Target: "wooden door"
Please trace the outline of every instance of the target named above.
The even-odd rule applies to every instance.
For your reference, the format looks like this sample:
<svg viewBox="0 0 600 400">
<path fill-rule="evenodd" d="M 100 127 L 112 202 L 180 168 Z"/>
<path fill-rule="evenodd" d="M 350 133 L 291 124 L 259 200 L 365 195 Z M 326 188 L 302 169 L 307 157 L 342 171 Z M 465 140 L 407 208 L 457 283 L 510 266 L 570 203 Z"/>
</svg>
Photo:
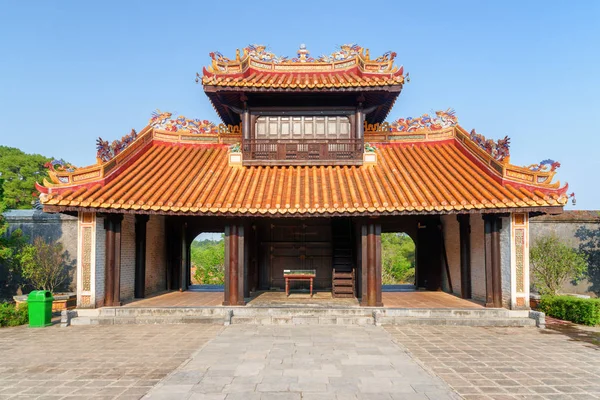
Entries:
<svg viewBox="0 0 600 400">
<path fill-rule="evenodd" d="M 305 220 L 284 219 L 271 221 L 264 231 L 265 235 L 261 239 L 260 249 L 261 253 L 260 280 L 262 289 L 278 288 L 282 289 L 286 286 L 283 274 L 284 270 L 312 269 L 316 270 L 316 277 L 314 283 L 314 289 L 326 289 L 331 287 L 332 271 L 331 240 L 331 228 L 329 219 L 317 220 Z"/>
</svg>

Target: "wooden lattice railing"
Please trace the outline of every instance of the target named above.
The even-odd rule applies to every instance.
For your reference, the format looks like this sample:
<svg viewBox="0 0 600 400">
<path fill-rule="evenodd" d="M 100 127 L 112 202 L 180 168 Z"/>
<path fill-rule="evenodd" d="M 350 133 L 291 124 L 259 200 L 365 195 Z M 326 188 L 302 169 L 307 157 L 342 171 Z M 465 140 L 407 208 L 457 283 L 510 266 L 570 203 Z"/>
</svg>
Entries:
<svg viewBox="0 0 600 400">
<path fill-rule="evenodd" d="M 285 164 L 290 165 L 353 165 L 362 164 L 364 147 L 363 140 L 359 139 L 315 139 L 293 140 L 267 139 L 252 139 L 243 142 L 242 147 L 244 165 L 280 165 Z"/>
</svg>

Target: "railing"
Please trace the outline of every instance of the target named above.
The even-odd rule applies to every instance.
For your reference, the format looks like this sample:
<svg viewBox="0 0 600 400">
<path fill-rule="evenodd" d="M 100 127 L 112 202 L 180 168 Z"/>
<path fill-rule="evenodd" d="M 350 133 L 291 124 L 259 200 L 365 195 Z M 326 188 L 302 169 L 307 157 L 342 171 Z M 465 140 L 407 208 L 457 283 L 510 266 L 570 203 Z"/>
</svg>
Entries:
<svg viewBox="0 0 600 400">
<path fill-rule="evenodd" d="M 242 147 L 244 165 L 280 165 L 284 164 L 291 165 L 353 165 L 362 164 L 364 148 L 363 139 L 320 139 L 289 140 L 269 139 L 253 139 L 244 141 Z"/>
</svg>

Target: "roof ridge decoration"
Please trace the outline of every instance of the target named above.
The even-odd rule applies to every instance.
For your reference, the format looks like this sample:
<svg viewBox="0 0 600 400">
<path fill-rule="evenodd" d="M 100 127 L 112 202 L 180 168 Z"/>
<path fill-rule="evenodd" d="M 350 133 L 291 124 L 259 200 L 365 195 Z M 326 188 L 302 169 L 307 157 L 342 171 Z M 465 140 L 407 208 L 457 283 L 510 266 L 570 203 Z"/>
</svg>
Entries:
<svg viewBox="0 0 600 400">
<path fill-rule="evenodd" d="M 527 168 L 533 171 L 539 172 L 540 171 L 547 171 L 549 170 L 551 172 L 555 171 L 561 166 L 560 162 L 552 160 L 553 159 L 545 159 L 547 160 L 543 160 L 538 164 L 532 164 L 526 167 Z"/>
<path fill-rule="evenodd" d="M 470 139 L 489 154 L 495 159 L 500 162 L 509 162 L 510 158 L 510 139 L 507 135 L 502 139 L 495 140 L 491 139 L 486 139 L 485 135 L 477 134 L 475 130 L 476 129 L 472 129 L 469 135 Z"/>
<path fill-rule="evenodd" d="M 436 117 L 433 117 L 428 114 L 423 114 L 422 116 L 415 118 L 411 117 L 405 118 L 400 118 L 389 125 L 389 132 L 413 132 L 423 130 L 436 131 L 455 126 L 458 124 L 458 120 L 455 114 L 455 109 L 449 108 L 446 110 L 435 111 Z"/>
<path fill-rule="evenodd" d="M 148 125 L 154 128 L 161 129 L 171 132 L 177 132 L 182 130 L 187 131 L 193 134 L 219 134 L 219 127 L 213 123 L 207 120 L 193 119 L 186 118 L 185 116 L 181 115 L 174 119 L 172 117 L 172 113 L 168 112 L 163 112 L 157 110 L 152 113 L 152 116 L 149 121 Z"/>
<path fill-rule="evenodd" d="M 54 159 L 44 164 L 44 167 L 52 171 L 59 172 L 74 172 L 77 168 L 75 166 L 61 158 L 62 159 Z"/>
<path fill-rule="evenodd" d="M 373 132 L 410 133 L 427 131 L 432 132 L 439 131 L 453 127 L 458 126 L 458 119 L 454 109 L 449 108 L 445 110 L 435 111 L 435 117 L 426 113 L 418 117 L 399 118 L 391 123 L 385 122 L 378 124 L 368 124 L 365 120 L 364 127 L 366 133 Z M 494 140 L 477 133 L 474 128 L 470 133 L 469 137 L 475 144 L 501 163 L 509 162 L 510 156 L 510 139 L 507 135 L 502 139 Z M 533 168 L 538 164 L 535 164 L 527 168 Z M 535 171 L 544 171 L 542 169 Z"/>
<path fill-rule="evenodd" d="M 100 136 L 96 141 L 97 155 L 97 159 L 103 162 L 107 162 L 109 161 L 128 147 L 132 143 L 136 140 L 138 135 L 135 129 L 132 129 L 130 133 L 124 136 L 119 140 L 114 140 L 111 144 L 107 140 L 103 140 Z"/>
<path fill-rule="evenodd" d="M 208 53 L 212 60 L 211 65 L 204 69 L 204 75 L 221 74 L 237 74 L 245 72 L 249 68 L 277 72 L 287 72 L 313 70 L 323 72 L 348 69 L 357 66 L 361 71 L 376 74 L 403 74 L 403 67 L 398 67 L 393 64 L 397 53 L 389 51 L 371 60 L 369 50 L 355 43 L 341 45 L 338 50 L 328 55 L 322 55 L 316 58 L 310 57 L 310 53 L 305 44 L 301 44 L 297 52 L 297 57 L 279 56 L 269 51 L 267 46 L 260 44 L 251 44 L 243 48 L 243 55 L 238 48 L 234 60 L 225 56 L 220 52 L 216 51 Z M 200 81 L 201 77 L 197 73 L 196 82 Z"/>
</svg>

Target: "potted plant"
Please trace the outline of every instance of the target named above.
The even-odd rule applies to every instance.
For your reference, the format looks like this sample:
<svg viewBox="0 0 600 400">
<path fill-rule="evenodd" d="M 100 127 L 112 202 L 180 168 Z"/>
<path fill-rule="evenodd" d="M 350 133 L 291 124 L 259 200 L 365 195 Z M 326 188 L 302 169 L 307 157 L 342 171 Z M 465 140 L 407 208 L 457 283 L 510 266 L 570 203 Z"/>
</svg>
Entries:
<svg viewBox="0 0 600 400">
<path fill-rule="evenodd" d="M 68 264 L 66 261 L 66 256 L 61 243 L 56 242 L 50 243 L 39 237 L 34 239 L 33 244 L 26 245 L 23 249 L 20 258 L 23 277 L 28 280 L 35 289 L 42 290 L 49 290 L 53 295 L 54 299 L 52 307 L 52 312 L 76 308 L 76 294 L 71 292 L 58 292 L 67 282 L 69 277 Z M 14 298 L 17 303 L 26 301 L 27 295 L 23 296 L 15 296 Z"/>
</svg>

